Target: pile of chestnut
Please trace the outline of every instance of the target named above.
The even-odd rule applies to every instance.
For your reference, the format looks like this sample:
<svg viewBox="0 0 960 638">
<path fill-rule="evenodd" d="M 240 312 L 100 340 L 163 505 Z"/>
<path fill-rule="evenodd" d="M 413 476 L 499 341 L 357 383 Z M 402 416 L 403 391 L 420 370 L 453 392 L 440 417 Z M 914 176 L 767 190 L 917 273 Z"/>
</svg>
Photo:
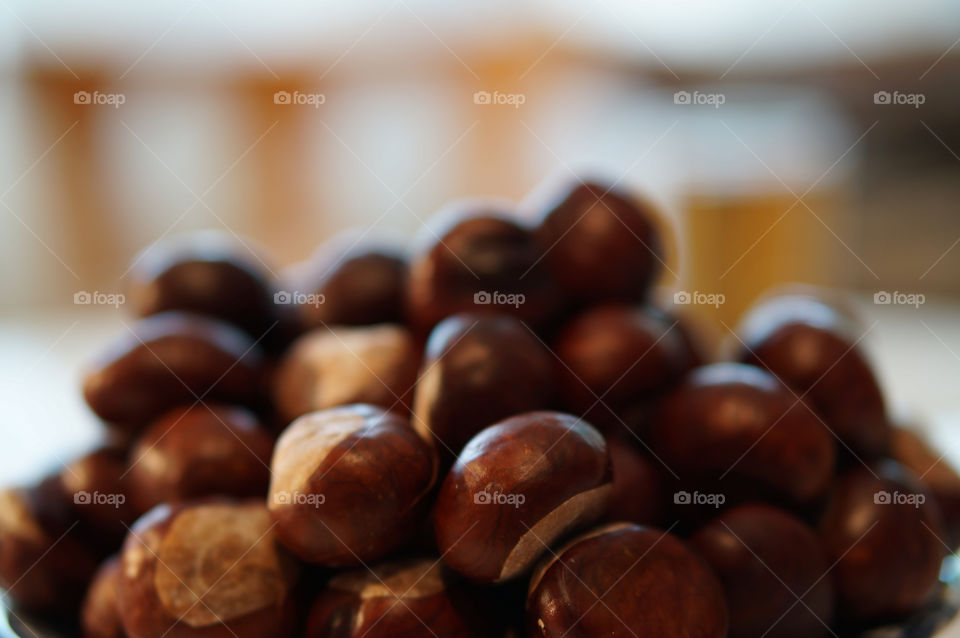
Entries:
<svg viewBox="0 0 960 638">
<path fill-rule="evenodd" d="M 310 259 L 274 274 L 263 255 L 229 234 L 200 233 L 151 247 L 134 262 L 128 296 L 138 316 L 91 362 L 83 380 L 83 397 L 109 433 L 103 445 L 32 486 L 0 490 L 0 581 L 18 615 L 31 613 L 76 627 L 86 638 L 430 637 L 731 638 L 848 636 L 908 618 L 937 603 L 941 562 L 960 542 L 960 479 L 923 440 L 890 422 L 880 387 L 859 343 L 866 329 L 844 304 L 810 288 L 763 298 L 745 316 L 724 362 L 710 362 L 683 313 L 659 303 L 653 285 L 664 264 L 661 228 L 649 205 L 601 184 L 576 181 L 516 206 L 488 200 L 463 201 L 440 212 L 409 248 L 356 232 L 324 243 Z"/>
</svg>

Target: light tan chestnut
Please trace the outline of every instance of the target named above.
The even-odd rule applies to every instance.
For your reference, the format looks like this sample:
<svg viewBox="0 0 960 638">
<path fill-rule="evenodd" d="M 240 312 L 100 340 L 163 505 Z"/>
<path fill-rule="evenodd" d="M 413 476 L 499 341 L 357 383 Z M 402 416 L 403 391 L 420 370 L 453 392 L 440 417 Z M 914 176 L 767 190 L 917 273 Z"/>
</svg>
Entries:
<svg viewBox="0 0 960 638">
<path fill-rule="evenodd" d="M 609 452 L 603 436 L 589 424 L 571 415 L 553 412 L 531 412 L 504 420 L 481 431 L 464 448 L 440 489 L 434 512 L 434 524 L 438 548 L 447 564 L 473 581 L 487 583 L 506 581 L 525 573 L 551 544 L 571 530 L 595 521 L 606 511 L 612 486 L 612 470 Z"/>
<path fill-rule="evenodd" d="M 271 465 L 272 475 L 268 504 L 281 542 L 305 561 L 332 567 L 353 566 L 380 558 L 406 541 L 424 513 L 425 497 L 435 482 L 437 464 L 434 450 L 414 430 L 405 419 L 396 414 L 371 405 L 351 405 L 315 412 L 299 418 L 284 431 L 276 445 Z"/>
<path fill-rule="evenodd" d="M 419 366 L 420 352 L 413 339 L 405 328 L 391 324 L 380 324 L 375 326 L 320 328 L 301 336 L 290 348 L 280 364 L 273 381 L 273 396 L 279 415 L 288 422 L 307 413 L 340 405 L 367 403 L 387 408 L 409 406 Z"/>
<path fill-rule="evenodd" d="M 269 513 L 260 502 L 223 502 L 172 506 L 160 505 L 139 519 L 129 533 L 122 550 L 117 602 L 124 630 L 128 638 L 214 638 L 239 638 L 280 637 L 290 635 L 295 619 L 294 589 L 297 573 L 295 561 L 276 541 Z"/>
</svg>

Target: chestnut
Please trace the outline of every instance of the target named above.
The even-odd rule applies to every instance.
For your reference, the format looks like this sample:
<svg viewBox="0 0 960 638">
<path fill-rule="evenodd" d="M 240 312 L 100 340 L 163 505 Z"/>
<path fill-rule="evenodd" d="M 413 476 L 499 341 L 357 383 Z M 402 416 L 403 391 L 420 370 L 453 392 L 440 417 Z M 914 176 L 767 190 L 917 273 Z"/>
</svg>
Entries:
<svg viewBox="0 0 960 638">
<path fill-rule="evenodd" d="M 691 369 L 696 357 L 678 322 L 653 308 L 611 303 L 591 308 L 574 317 L 560 331 L 552 347 L 563 364 L 559 366 L 562 403 L 573 414 L 582 415 L 593 423 L 610 428 L 631 427 L 643 430 L 637 423 L 628 425 L 623 416 L 644 404 L 652 404 L 674 385 Z"/>
<path fill-rule="evenodd" d="M 540 325 L 550 318 L 558 307 L 559 289 L 541 259 L 541 251 L 529 230 L 521 225 L 508 205 L 497 202 L 480 200 L 454 203 L 439 213 L 421 232 L 411 261 L 407 286 L 407 315 L 417 332 L 425 334 L 442 319 L 460 312 L 486 312 L 509 313 L 532 325 Z"/>
<path fill-rule="evenodd" d="M 169 311 L 185 311 L 226 321 L 243 329 L 258 340 L 274 325 L 273 292 L 272 277 L 268 268 L 258 256 L 239 239 L 217 231 L 202 231 L 155 244 L 139 255 L 130 271 L 129 293 L 138 316 L 148 316 Z"/>
<path fill-rule="evenodd" d="M 97 566 L 96 559 L 75 534 L 76 519 L 71 521 L 68 503 L 62 500 L 57 477 L 36 486 L 0 489 L 0 585 L 15 604 L 29 610 L 41 612 L 48 616 L 62 614 L 80 602 L 86 587 Z"/>
<path fill-rule="evenodd" d="M 565 181 L 553 190 L 547 204 L 541 207 L 535 235 L 542 251 L 540 255 L 559 282 L 564 293 L 576 306 L 606 301 L 640 302 L 646 299 L 651 285 L 661 269 L 663 248 L 651 206 L 611 186 L 592 181 L 584 182 L 576 179 Z"/>
<path fill-rule="evenodd" d="M 84 455 L 65 466 L 59 475 L 59 482 L 66 498 L 74 503 L 73 511 L 80 522 L 78 532 L 83 535 L 89 544 L 101 550 L 106 549 L 108 553 L 116 551 L 126 534 L 128 526 L 136 520 L 137 512 L 131 502 L 126 478 L 128 467 L 126 456 L 122 449 L 111 444 L 107 444 Z"/>
<path fill-rule="evenodd" d="M 117 601 L 120 576 L 120 561 L 118 556 L 112 556 L 100 565 L 89 586 L 81 608 L 80 622 L 83 638 L 124 638 L 119 609 Z"/>
<path fill-rule="evenodd" d="M 612 522 L 624 521 L 650 525 L 659 523 L 665 515 L 666 503 L 667 481 L 658 462 L 650 459 L 639 451 L 632 443 L 617 437 L 607 437 L 607 444 L 611 459 L 613 478 L 611 493 L 604 520 Z"/>
<path fill-rule="evenodd" d="M 855 467 L 840 477 L 819 523 L 819 535 L 830 562 L 835 564 L 832 573 L 837 592 L 839 613 L 852 622 L 865 624 L 902 618 L 931 599 L 937 588 L 941 562 L 946 553 L 940 515 L 922 484 L 907 470 L 893 461 L 884 461 L 871 468 Z"/>
<path fill-rule="evenodd" d="M 927 487 L 942 515 L 945 535 L 944 540 L 952 550 L 960 547 L 960 476 L 944 455 L 936 451 L 916 432 L 904 427 L 897 427 L 892 430 L 891 451 L 893 458 L 919 477 Z"/>
<path fill-rule="evenodd" d="M 115 339 L 88 368 L 83 381 L 83 394 L 90 408 L 102 419 L 119 425 L 138 426 L 157 417 L 171 407 L 204 399 L 216 399 L 243 404 L 256 403 L 259 397 L 261 355 L 257 346 L 245 333 L 225 322 L 190 314 L 171 312 L 152 316 L 139 321 L 126 333 Z"/>
<path fill-rule="evenodd" d="M 382 239 L 368 239 L 354 231 L 333 238 L 319 247 L 306 261 L 293 265 L 281 274 L 281 289 L 278 300 L 285 304 L 279 308 L 288 311 L 298 332 L 304 332 L 316 328 L 339 325 L 369 325 L 383 323 L 399 323 L 403 321 L 404 295 L 407 273 L 406 257 L 400 246 Z"/>
<path fill-rule="evenodd" d="M 420 352 L 408 331 L 399 325 L 382 324 L 374 326 L 321 328 L 307 333 L 294 342 L 278 365 L 273 378 L 273 398 L 279 416 L 287 423 L 310 412 L 353 403 L 367 403 L 386 408 L 409 409 L 419 366 Z"/>
<path fill-rule="evenodd" d="M 834 633 L 830 628 L 833 617 L 833 588 L 829 572 L 830 568 L 815 532 L 804 522 L 775 507 L 757 503 L 740 505 L 724 512 L 697 532 L 690 540 L 691 547 L 710 565 L 722 584 L 730 616 L 729 638 L 753 638 L 763 635 L 772 638 L 814 638 Z"/>
<path fill-rule="evenodd" d="M 465 313 L 446 318 L 434 328 L 427 343 L 421 377 L 415 391 L 412 424 L 426 439 L 436 442 L 439 453 L 452 461 L 469 439 L 482 429 L 509 416 L 549 407 L 553 391 L 553 357 L 540 340 L 516 318 L 505 315 L 481 315 Z"/>
<path fill-rule="evenodd" d="M 572 540 L 538 567 L 531 580 L 527 605 L 527 635 L 548 638 L 561 638 L 569 636 L 601 636 L 615 638 L 648 635 L 660 638 L 724 638 L 727 634 L 728 614 L 720 584 L 708 566 L 680 540 L 667 532 L 627 523 L 614 523 L 591 531 Z"/>
<path fill-rule="evenodd" d="M 474 582 L 487 583 L 506 581 L 525 573 L 543 552 L 566 533 L 597 520 L 605 512 L 612 485 L 611 463 L 605 440 L 591 425 L 570 415 L 553 412 L 531 412 L 506 419 L 483 430 L 467 443 L 440 488 L 433 514 L 437 544 L 445 563 Z"/>
<path fill-rule="evenodd" d="M 488 638 L 492 635 L 494 609 L 485 609 L 482 604 L 484 596 L 469 587 L 443 566 L 439 559 L 413 558 L 340 573 L 333 577 L 311 607 L 306 634 L 306 638 L 361 638 L 424 637 L 442 636 L 446 638 Z"/>
<path fill-rule="evenodd" d="M 140 436 L 130 454 L 130 468 L 127 478 L 133 505 L 142 513 L 163 502 L 177 502 L 208 496 L 265 497 L 270 479 L 269 465 L 274 439 L 251 412 L 241 408 L 215 404 L 199 404 L 174 408 L 152 422 Z"/>
<path fill-rule="evenodd" d="M 708 486 L 711 493 L 724 488 L 723 480 L 730 479 L 732 483 L 749 483 L 764 497 L 783 498 L 792 503 L 807 505 L 824 494 L 834 472 L 835 450 L 833 437 L 807 406 L 767 372 L 755 367 L 736 363 L 718 363 L 694 369 L 662 403 L 659 414 L 651 430 L 650 443 L 657 456 L 680 480 Z"/>
<path fill-rule="evenodd" d="M 120 554 L 121 573 L 117 589 L 117 602 L 124 631 L 129 638 L 159 638 L 163 636 L 256 638 L 290 635 L 295 621 L 294 589 L 297 573 L 295 561 L 277 544 L 268 510 L 260 503 L 209 502 L 189 505 L 159 506 L 140 518 L 131 529 Z"/>
<path fill-rule="evenodd" d="M 747 313 L 739 331 L 742 344 L 739 360 L 765 368 L 809 402 L 851 453 L 867 462 L 888 453 L 890 428 L 881 390 L 877 380 L 858 344 L 863 334 L 846 313 L 837 310 L 814 296 L 795 294 L 774 297 L 754 307 Z"/>
<path fill-rule="evenodd" d="M 434 451 L 401 416 L 370 405 L 349 405 L 311 413 L 294 421 L 282 434 L 277 442 L 271 465 L 272 475 L 268 503 L 280 542 L 305 561 L 331 567 L 356 566 L 382 557 L 409 539 L 424 512 L 426 496 L 436 480 L 436 463 Z"/>
</svg>

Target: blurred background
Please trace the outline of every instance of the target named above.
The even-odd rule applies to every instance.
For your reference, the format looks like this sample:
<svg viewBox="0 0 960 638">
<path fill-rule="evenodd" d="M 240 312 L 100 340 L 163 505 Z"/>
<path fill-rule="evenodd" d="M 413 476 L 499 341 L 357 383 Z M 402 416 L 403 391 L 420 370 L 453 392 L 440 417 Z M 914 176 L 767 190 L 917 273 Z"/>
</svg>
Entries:
<svg viewBox="0 0 960 638">
<path fill-rule="evenodd" d="M 212 0 L 154 2 L 0 0 L 0 417 L 3 481 L 39 474 L 38 459 L 55 460 L 89 439 L 96 427 L 80 400 L 78 377 L 84 360 L 130 319 L 121 306 L 75 303 L 77 293 L 123 293 L 130 261 L 158 240 L 200 228 L 217 228 L 263 246 L 275 270 L 307 256 L 324 238 L 356 225 L 410 235 L 445 202 L 465 195 L 495 195 L 520 200 L 548 175 L 598 175 L 657 203 L 675 244 L 663 282 L 666 293 L 689 292 L 686 312 L 704 319 L 706 339 L 719 345 L 749 302 L 769 288 L 794 280 L 849 290 L 865 321 L 864 346 L 876 363 L 895 412 L 929 428 L 947 449 L 960 449 L 960 436 L 949 431 L 960 419 L 960 4 L 952 0 L 833 2 L 823 0 L 639 3 L 621 0 L 440 3 L 435 1 L 234 3 Z"/>
</svg>

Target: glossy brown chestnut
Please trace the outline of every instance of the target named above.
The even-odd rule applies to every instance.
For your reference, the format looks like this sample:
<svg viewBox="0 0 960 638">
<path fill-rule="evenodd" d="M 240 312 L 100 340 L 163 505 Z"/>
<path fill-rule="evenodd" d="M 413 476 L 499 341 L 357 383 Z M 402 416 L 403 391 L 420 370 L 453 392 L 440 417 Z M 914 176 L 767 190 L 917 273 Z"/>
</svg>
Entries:
<svg viewBox="0 0 960 638">
<path fill-rule="evenodd" d="M 246 404 L 256 403 L 259 398 L 261 356 L 258 348 L 248 335 L 227 323 L 195 315 L 171 312 L 152 316 L 141 320 L 114 340 L 89 367 L 83 382 L 84 397 L 93 411 L 104 420 L 123 425 L 138 426 L 152 420 L 175 405 L 194 402 L 201 398 Z"/>
<path fill-rule="evenodd" d="M 723 491 L 723 483 L 717 479 L 741 480 L 754 484 L 758 491 L 785 498 L 794 503 L 809 503 L 824 494 L 833 475 L 835 456 L 834 439 L 806 405 L 767 372 L 745 364 L 722 363 L 696 368 L 664 401 L 651 433 L 651 444 L 656 454 L 679 479 L 708 487 L 709 492 Z"/>
<path fill-rule="evenodd" d="M 645 299 L 651 285 L 661 268 L 663 251 L 660 236 L 654 224 L 654 215 L 650 206 L 625 194 L 616 188 L 598 183 L 570 180 L 560 185 L 540 214 L 539 225 L 535 232 L 542 251 L 541 256 L 559 281 L 564 294 L 577 304 L 610 301 L 638 302 Z"/>
<path fill-rule="evenodd" d="M 614 522 L 623 521 L 651 525 L 659 523 L 665 515 L 667 483 L 663 474 L 664 470 L 658 461 L 644 456 L 633 443 L 616 437 L 607 437 L 607 444 L 612 462 L 613 480 L 610 500 L 603 520 Z"/>
<path fill-rule="evenodd" d="M 116 551 L 123 539 L 129 526 L 136 520 L 137 512 L 131 502 L 126 476 L 128 467 L 125 453 L 118 447 L 107 445 L 94 450 L 64 467 L 59 476 L 65 497 L 74 503 L 73 511 L 80 522 L 77 529 L 89 543 L 101 550 Z"/>
<path fill-rule="evenodd" d="M 855 622 L 867 623 L 903 617 L 929 600 L 937 588 L 940 565 L 946 550 L 939 512 L 922 485 L 909 471 L 893 461 L 885 461 L 871 468 L 859 467 L 849 470 L 839 479 L 819 526 L 819 535 L 830 562 L 837 562 L 832 571 L 838 598 L 838 613 Z"/>
<path fill-rule="evenodd" d="M 399 325 L 381 324 L 376 326 L 320 328 L 303 335 L 291 346 L 278 366 L 273 379 L 273 397 L 278 414 L 287 423 L 307 413 L 342 405 L 366 403 L 401 412 L 410 410 L 420 359 L 420 352 L 408 331 Z"/>
<path fill-rule="evenodd" d="M 277 544 L 269 514 L 262 503 L 209 502 L 201 504 L 174 506 L 160 505 L 139 519 L 127 537 L 121 555 L 121 575 L 118 588 L 118 605 L 124 630 L 128 638 L 193 637 L 239 638 L 278 637 L 290 635 L 295 615 L 293 592 L 297 574 L 295 561 Z"/>
<path fill-rule="evenodd" d="M 739 358 L 743 361 L 766 368 L 808 401 L 843 443 L 841 451 L 847 448 L 866 462 L 875 459 L 888 452 L 890 428 L 881 391 L 876 378 L 858 344 L 864 333 L 856 328 L 849 317 L 814 297 L 807 295 L 787 295 L 770 299 L 749 311 L 739 330 L 743 345 Z"/>
<path fill-rule="evenodd" d="M 124 638 L 117 599 L 117 592 L 120 579 L 120 562 L 118 556 L 112 556 L 101 564 L 89 586 L 81 608 L 80 622 L 83 638 Z"/>
<path fill-rule="evenodd" d="M 307 260 L 291 267 L 282 276 L 281 295 L 287 294 L 289 298 L 279 300 L 289 303 L 280 308 L 290 311 L 298 331 L 303 332 L 316 328 L 340 325 L 369 325 L 381 323 L 399 323 L 403 322 L 404 295 L 407 273 L 406 259 L 402 248 L 387 241 L 372 239 L 351 232 L 336 237 L 325 243 Z"/>
<path fill-rule="evenodd" d="M 130 272 L 130 296 L 138 315 L 147 316 L 169 311 L 184 311 L 219 319 L 243 328 L 256 339 L 261 338 L 274 325 L 273 282 L 268 268 L 255 253 L 234 237 L 214 231 L 202 231 L 153 245 L 137 257 Z"/>
<path fill-rule="evenodd" d="M 265 497 L 270 479 L 269 465 L 273 446 L 273 436 L 259 424 L 256 417 L 245 409 L 215 404 L 200 404 L 193 406 L 182 406 L 169 411 L 153 422 L 141 435 L 130 454 L 130 468 L 127 478 L 132 502 L 138 512 L 144 512 L 163 502 L 173 503 L 208 496 Z"/>
<path fill-rule="evenodd" d="M 344 572 L 334 576 L 315 602 L 311 610 L 306 633 L 306 638 L 386 638 L 401 637 L 488 638 L 493 635 L 493 619 L 500 611 L 482 606 L 484 596 L 462 582 L 444 567 L 439 559 L 415 558 L 378 565 L 372 568 Z"/>
<path fill-rule="evenodd" d="M 916 432 L 904 427 L 897 427 L 892 430 L 891 451 L 893 458 L 920 478 L 928 489 L 942 515 L 945 535 L 944 539 L 951 549 L 960 547 L 960 476 L 944 455 L 936 450 Z"/>
<path fill-rule="evenodd" d="M 539 260 L 541 251 L 529 230 L 520 225 L 507 205 L 496 202 L 467 201 L 453 204 L 439 213 L 421 233 L 417 243 L 420 247 L 411 262 L 407 290 L 407 306 L 408 316 L 417 332 L 425 334 L 442 319 L 459 312 L 486 312 L 509 313 L 533 325 L 540 324 L 551 316 L 558 306 L 559 291 L 545 264 Z"/>
<path fill-rule="evenodd" d="M 617 523 L 593 530 L 573 540 L 538 567 L 531 580 L 527 608 L 528 635 L 546 638 L 558 638 L 570 636 L 622 638 L 648 635 L 660 638 L 724 638 L 727 634 L 728 614 L 720 584 L 707 565 L 676 537 L 656 529 L 625 523 Z"/>
<path fill-rule="evenodd" d="M 690 540 L 691 546 L 704 558 L 721 581 L 730 614 L 730 638 L 755 638 L 762 635 L 772 638 L 814 638 L 831 634 L 834 602 L 830 568 L 815 532 L 802 521 L 775 507 L 759 504 L 744 504 L 726 511 L 701 529 Z"/>
<path fill-rule="evenodd" d="M 568 532 L 597 520 L 606 510 L 612 483 L 611 463 L 605 440 L 599 432 L 587 423 L 570 415 L 553 412 L 532 412 L 506 419 L 481 431 L 464 448 L 442 485 L 434 509 L 434 524 L 437 543 L 446 564 L 472 580 L 483 583 L 502 582 L 521 575 L 558 539 Z"/>
<path fill-rule="evenodd" d="M 277 534 L 283 544 L 305 561 L 332 567 L 352 566 L 378 559 L 407 541 L 424 511 L 424 499 L 436 480 L 436 463 L 434 451 L 401 416 L 371 405 L 351 405 L 310 413 L 298 419 L 285 430 L 277 442 L 271 466 L 272 476 L 268 505 L 277 526 Z"/>
<path fill-rule="evenodd" d="M 427 343 L 421 377 L 415 392 L 413 426 L 428 440 L 434 441 L 440 455 L 452 461 L 470 438 L 485 427 L 512 415 L 547 408 L 553 393 L 554 359 L 543 344 L 518 319 L 504 315 L 481 315 L 464 313 L 446 319 L 435 327 Z"/>
<path fill-rule="evenodd" d="M 609 428 L 630 427 L 622 416 L 631 408 L 643 403 L 651 404 L 677 383 L 684 374 L 689 371 L 696 359 L 678 321 L 653 308 L 616 304 L 607 304 L 594 307 L 578 315 L 563 327 L 554 342 L 554 350 L 562 362 L 560 370 L 562 404 L 573 413 L 584 416 L 593 423 Z"/>
</svg>

